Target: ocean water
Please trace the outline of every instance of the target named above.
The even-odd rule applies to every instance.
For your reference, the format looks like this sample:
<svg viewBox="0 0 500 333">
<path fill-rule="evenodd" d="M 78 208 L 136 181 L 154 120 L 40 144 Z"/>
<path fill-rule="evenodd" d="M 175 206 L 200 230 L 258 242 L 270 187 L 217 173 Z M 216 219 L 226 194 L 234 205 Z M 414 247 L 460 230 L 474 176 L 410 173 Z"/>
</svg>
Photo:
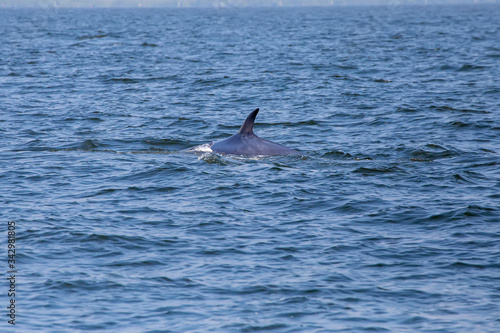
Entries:
<svg viewBox="0 0 500 333">
<path fill-rule="evenodd" d="M 0 197 L 2 272 L 7 276 L 7 221 L 16 222 L 16 326 L 8 325 L 8 280 L 0 285 L 1 331 L 40 332 L 494 332 L 500 331 L 500 9 L 498 5 L 473 6 L 413 6 L 249 9 L 46 9 L 0 10 Z M 185 150 L 234 135 L 249 112 L 260 107 L 255 127 L 256 135 L 299 150 L 304 155 L 249 158 Z"/>
</svg>

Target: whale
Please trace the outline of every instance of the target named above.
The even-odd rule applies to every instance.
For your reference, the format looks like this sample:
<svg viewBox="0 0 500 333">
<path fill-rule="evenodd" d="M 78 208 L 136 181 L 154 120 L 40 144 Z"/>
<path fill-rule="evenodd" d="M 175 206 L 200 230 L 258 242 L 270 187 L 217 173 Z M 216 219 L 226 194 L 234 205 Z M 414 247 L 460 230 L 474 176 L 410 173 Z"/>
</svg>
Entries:
<svg viewBox="0 0 500 333">
<path fill-rule="evenodd" d="M 298 151 L 268 140 L 263 139 L 254 134 L 253 129 L 255 120 L 260 108 L 257 108 L 250 113 L 237 133 L 226 139 L 217 142 L 213 142 L 210 146 L 212 152 L 224 155 L 260 156 L 289 155 L 301 155 Z"/>
</svg>

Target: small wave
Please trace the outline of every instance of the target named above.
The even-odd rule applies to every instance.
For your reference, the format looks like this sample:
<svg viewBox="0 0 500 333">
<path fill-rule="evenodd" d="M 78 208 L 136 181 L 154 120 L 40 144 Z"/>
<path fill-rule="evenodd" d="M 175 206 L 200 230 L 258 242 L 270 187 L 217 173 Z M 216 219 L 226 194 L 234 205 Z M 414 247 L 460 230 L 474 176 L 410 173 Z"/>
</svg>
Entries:
<svg viewBox="0 0 500 333">
<path fill-rule="evenodd" d="M 243 332 L 251 332 L 270 331 L 285 331 L 288 329 L 290 329 L 289 325 L 281 323 L 274 323 L 276 324 L 260 325 L 246 325 L 241 328 L 242 333 Z"/>
<path fill-rule="evenodd" d="M 172 147 L 170 146 L 176 147 L 181 146 L 186 144 L 187 143 L 183 140 L 179 139 L 170 139 L 168 138 L 164 139 L 151 138 L 144 140 L 145 143 L 151 145 L 157 146 Z M 158 148 L 149 148 L 152 149 L 160 149 Z"/>
<path fill-rule="evenodd" d="M 327 152 L 320 157 L 322 157 L 336 159 L 352 159 L 354 158 L 352 155 L 341 150 L 334 150 L 336 151 L 331 151 Z"/>
<path fill-rule="evenodd" d="M 467 64 L 463 64 L 458 70 L 459 72 L 464 71 L 470 71 L 479 70 L 487 68 L 486 66 L 475 65 Z"/>
<path fill-rule="evenodd" d="M 84 35 L 80 37 L 77 38 L 77 40 L 84 40 L 95 39 L 99 39 L 104 38 L 109 36 L 106 34 L 98 34 L 96 35 Z"/>
<path fill-rule="evenodd" d="M 333 75 L 329 75 L 328 77 L 339 80 L 343 80 L 352 81 L 358 80 L 357 78 L 351 77 L 348 75 L 343 75 L 335 74 Z"/>
<path fill-rule="evenodd" d="M 115 244 L 131 244 L 144 243 L 146 240 L 146 238 L 139 236 L 118 235 L 112 234 L 98 234 L 94 233 L 88 234 L 80 232 L 70 232 L 71 235 L 78 237 L 80 242 L 98 242 L 96 243 L 105 242 L 111 242 Z"/>
<path fill-rule="evenodd" d="M 489 267 L 493 268 L 497 268 L 500 266 L 498 265 L 487 265 L 481 264 L 462 261 L 457 261 L 455 262 L 444 266 L 441 268 L 447 269 L 451 269 L 454 271 L 458 270 L 471 269 L 481 269 L 481 270 L 485 269 Z"/>
<path fill-rule="evenodd" d="M 428 144 L 421 148 L 418 148 L 410 152 L 410 159 L 420 161 L 432 161 L 437 159 L 448 158 L 454 157 L 459 155 L 459 153 L 456 149 L 452 148 L 446 148 L 439 145 L 433 144 Z"/>
<path fill-rule="evenodd" d="M 65 291 L 68 290 L 76 291 L 89 290 L 106 290 L 114 288 L 122 288 L 124 285 L 111 281 L 104 281 L 100 282 L 84 280 L 63 281 L 57 280 L 48 279 L 43 285 L 44 288 L 51 290 Z"/>
<path fill-rule="evenodd" d="M 362 167 L 358 168 L 352 172 L 357 173 L 359 173 L 365 175 L 365 176 L 379 174 L 386 174 L 391 173 L 400 172 L 403 170 L 395 166 L 391 166 L 389 167 L 373 167 L 375 168 Z"/>
<path fill-rule="evenodd" d="M 396 109 L 397 112 L 408 113 L 412 113 L 417 112 L 417 108 L 402 106 Z"/>
<path fill-rule="evenodd" d="M 449 65 L 445 64 L 447 65 L 443 65 L 438 68 L 441 70 L 452 70 L 456 69 L 456 67 Z M 434 69 L 434 67 L 430 67 L 433 69 Z"/>
<path fill-rule="evenodd" d="M 170 76 L 166 76 L 144 77 L 127 77 L 109 78 L 101 76 L 103 80 L 103 82 L 110 83 L 118 83 L 133 84 L 146 82 L 159 81 L 165 81 L 174 80 L 178 78 L 178 75 L 171 75 Z"/>
<path fill-rule="evenodd" d="M 224 158 L 220 155 L 213 153 L 205 153 L 201 155 L 198 160 L 201 160 L 209 164 L 223 165 L 227 165 L 230 164 L 228 160 Z"/>
<path fill-rule="evenodd" d="M 460 174 L 454 174 L 453 177 L 458 183 L 473 183 L 473 182 L 467 179 L 467 178 Z"/>
<path fill-rule="evenodd" d="M 309 126 L 321 125 L 323 124 L 321 121 L 310 119 L 311 120 L 307 120 L 295 122 L 275 122 L 269 123 L 271 122 L 265 122 L 259 123 L 259 128 L 263 127 L 272 126 L 296 127 Z M 233 129 L 234 128 L 239 128 L 236 126 L 227 126 L 221 125 L 221 127 L 229 128 Z"/>
<path fill-rule="evenodd" d="M 470 122 L 456 121 L 452 121 L 451 124 L 452 126 L 460 128 L 468 128 L 483 129 L 487 129 L 491 128 L 490 123 L 493 124 L 495 123 L 493 122 L 489 122 L 485 121 L 481 122 Z"/>
<path fill-rule="evenodd" d="M 466 109 L 456 108 L 444 105 L 438 106 L 440 105 L 432 105 L 428 108 L 438 111 L 450 111 L 454 112 L 473 113 L 482 113 L 486 114 L 491 112 L 488 111 L 478 110 L 470 109 Z"/>
<path fill-rule="evenodd" d="M 131 78 L 113 78 L 105 80 L 107 82 L 116 83 L 114 82 L 119 83 L 134 84 L 139 83 L 139 80 Z"/>
<path fill-rule="evenodd" d="M 98 147 L 98 145 L 95 141 L 91 140 L 85 140 L 85 141 L 80 144 L 79 144 L 78 148 L 83 149 L 94 149 Z"/>
<path fill-rule="evenodd" d="M 492 217 L 492 221 L 496 220 L 498 213 L 498 209 L 493 208 L 484 206 L 474 205 L 470 205 L 464 208 L 455 209 L 437 214 L 434 214 L 428 217 L 427 220 L 438 221 L 446 221 L 461 220 L 476 217 L 483 219 L 485 218 Z"/>
<path fill-rule="evenodd" d="M 335 65 L 335 67 L 340 69 L 351 70 L 351 69 L 354 70 L 358 69 L 358 66 L 354 65 Z"/>
</svg>

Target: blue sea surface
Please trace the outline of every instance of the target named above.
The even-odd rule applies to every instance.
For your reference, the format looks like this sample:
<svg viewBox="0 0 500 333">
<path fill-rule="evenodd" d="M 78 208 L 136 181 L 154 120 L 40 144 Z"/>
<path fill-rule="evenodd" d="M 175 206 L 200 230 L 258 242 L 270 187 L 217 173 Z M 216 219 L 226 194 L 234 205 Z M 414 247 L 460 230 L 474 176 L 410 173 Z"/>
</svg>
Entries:
<svg viewBox="0 0 500 333">
<path fill-rule="evenodd" d="M 51 332 L 500 332 L 500 6 L 392 6 L 372 7 L 183 9 L 0 9 L 0 198 L 2 271 L 7 272 L 7 221 L 16 222 L 16 328 L 7 323 L 8 281 L 0 285 L 1 331 Z M 302 156 L 242 157 L 188 151 L 191 147 L 224 139 L 237 132 L 248 113 L 260 107 L 255 126 L 256 135 L 300 151 Z"/>
</svg>

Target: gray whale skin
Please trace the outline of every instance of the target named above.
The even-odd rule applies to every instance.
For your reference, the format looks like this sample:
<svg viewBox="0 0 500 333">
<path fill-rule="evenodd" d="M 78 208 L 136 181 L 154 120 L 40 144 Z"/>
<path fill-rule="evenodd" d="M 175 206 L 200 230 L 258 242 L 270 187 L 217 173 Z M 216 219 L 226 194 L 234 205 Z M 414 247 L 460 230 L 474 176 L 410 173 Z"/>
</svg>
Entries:
<svg viewBox="0 0 500 333">
<path fill-rule="evenodd" d="M 224 154 L 249 156 L 268 155 L 300 155 L 299 152 L 276 143 L 260 138 L 253 133 L 253 128 L 255 119 L 259 110 L 258 108 L 253 111 L 250 114 L 242 125 L 238 133 L 224 140 L 213 143 L 210 148 L 214 152 Z"/>
</svg>

